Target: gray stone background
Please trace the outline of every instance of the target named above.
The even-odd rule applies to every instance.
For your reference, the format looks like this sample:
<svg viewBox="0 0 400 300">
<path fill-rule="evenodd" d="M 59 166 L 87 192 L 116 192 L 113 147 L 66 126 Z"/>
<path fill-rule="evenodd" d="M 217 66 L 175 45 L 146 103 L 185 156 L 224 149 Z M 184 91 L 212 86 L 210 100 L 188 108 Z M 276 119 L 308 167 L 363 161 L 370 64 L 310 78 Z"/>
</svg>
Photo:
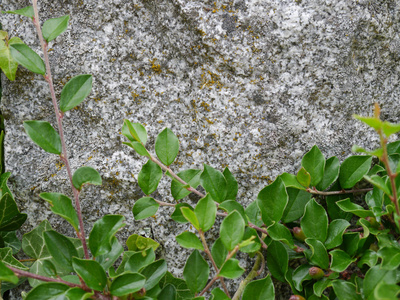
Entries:
<svg viewBox="0 0 400 300">
<path fill-rule="evenodd" d="M 173 237 L 189 227 L 170 221 L 170 208 L 160 209 L 155 218 L 134 222 L 131 210 L 134 202 L 143 195 L 137 184 L 137 175 L 145 160 L 123 145 L 124 138 L 120 133 L 124 118 L 144 124 L 149 134 L 148 147 L 153 151 L 155 137 L 167 125 L 180 139 L 180 154 L 172 168 L 177 171 L 189 168 L 200 168 L 206 163 L 221 170 L 227 165 L 239 181 L 239 201 L 245 205 L 256 199 L 258 192 L 281 172 L 297 172 L 302 156 L 316 143 L 326 157 L 336 155 L 342 160 L 351 154 L 351 145 L 356 144 L 372 148 L 378 140 L 374 133 L 352 118 L 352 113 L 371 115 L 374 102 L 380 102 L 385 120 L 399 123 L 400 2 L 389 0 L 360 1 L 302 0 L 240 0 L 222 1 L 192 0 L 39 0 L 41 20 L 69 14 L 71 18 L 68 30 L 50 44 L 50 58 L 57 94 L 71 77 L 80 74 L 94 74 L 93 91 L 83 104 L 66 114 L 64 122 L 69 153 L 73 169 L 86 165 L 96 168 L 103 178 L 103 186 L 86 188 L 81 195 L 85 224 L 89 230 L 94 221 L 106 214 L 123 214 L 127 224 L 119 236 L 123 242 L 130 234 L 137 233 L 152 237 L 158 241 L 173 273 L 180 274 L 187 254 L 175 242 Z M 48 86 L 42 77 L 19 67 L 16 82 L 9 82 L 2 74 L 4 93 L 0 109 L 5 116 L 6 134 L 6 169 L 12 172 L 11 185 L 20 209 L 30 216 L 23 230 L 29 230 L 47 217 L 60 232 L 71 233 L 68 225 L 50 212 L 45 202 L 37 196 L 42 192 L 63 192 L 70 196 L 65 170 L 57 157 L 46 153 L 31 142 L 23 131 L 23 120 L 46 120 L 55 124 Z M 1 23 L 10 36 L 17 36 L 40 53 L 36 32 L 27 18 L 14 15 L 1 15 Z M 164 201 L 173 201 L 168 190 L 169 180 L 163 179 L 154 197 Z M 1 10 L 11 10 L 30 5 L 30 1 L 2 0 Z M 251 268 L 244 259 L 241 265 Z M 196 197 L 186 199 L 192 204 Z M 210 242 L 215 237 L 209 233 Z"/>
</svg>

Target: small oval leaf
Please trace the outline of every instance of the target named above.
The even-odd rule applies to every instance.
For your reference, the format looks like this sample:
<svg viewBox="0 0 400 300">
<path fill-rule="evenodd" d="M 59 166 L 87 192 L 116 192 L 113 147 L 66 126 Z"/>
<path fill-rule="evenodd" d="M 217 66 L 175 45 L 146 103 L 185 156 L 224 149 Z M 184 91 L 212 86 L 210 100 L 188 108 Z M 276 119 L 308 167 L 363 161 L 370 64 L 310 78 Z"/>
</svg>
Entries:
<svg viewBox="0 0 400 300">
<path fill-rule="evenodd" d="M 179 141 L 175 134 L 168 128 L 165 128 L 157 137 L 155 144 L 155 150 L 158 157 L 162 163 L 168 166 L 173 163 L 179 151 Z"/>
<path fill-rule="evenodd" d="M 132 209 L 132 212 L 134 216 L 135 220 L 140 220 L 155 215 L 159 207 L 159 205 L 153 198 L 149 197 L 144 197 L 136 201 Z"/>
<path fill-rule="evenodd" d="M 10 51 L 13 58 L 16 62 L 23 66 L 27 69 L 33 72 L 38 74 L 45 75 L 46 71 L 45 65 L 43 61 L 38 54 L 34 51 L 28 46 L 25 44 L 18 43 L 10 45 Z"/>
<path fill-rule="evenodd" d="M 65 112 L 77 106 L 90 94 L 92 87 L 92 75 L 78 75 L 71 79 L 64 87 L 61 93 L 60 100 L 60 110 Z"/>
<path fill-rule="evenodd" d="M 43 121 L 24 121 L 24 128 L 28 135 L 32 140 L 34 142 L 44 150 L 47 152 L 57 154 L 61 154 L 62 150 L 61 142 L 59 134 L 55 130 L 50 123 Z"/>
<path fill-rule="evenodd" d="M 42 27 L 42 32 L 44 39 L 48 42 L 53 40 L 67 29 L 69 19 L 69 15 L 66 15 L 61 17 L 49 19 L 45 21 Z"/>
<path fill-rule="evenodd" d="M 80 191 L 85 184 L 100 185 L 102 184 L 102 180 L 99 174 L 95 169 L 91 167 L 86 166 L 80 168 L 74 172 L 72 179 L 73 184 L 76 189 Z"/>
</svg>

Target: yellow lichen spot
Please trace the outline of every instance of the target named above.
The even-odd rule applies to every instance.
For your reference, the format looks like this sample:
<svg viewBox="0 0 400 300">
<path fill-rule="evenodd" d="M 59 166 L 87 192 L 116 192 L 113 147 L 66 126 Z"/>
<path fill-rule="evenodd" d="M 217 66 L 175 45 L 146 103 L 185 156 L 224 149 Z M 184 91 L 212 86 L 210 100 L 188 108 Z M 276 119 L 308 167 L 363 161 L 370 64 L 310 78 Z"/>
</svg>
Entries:
<svg viewBox="0 0 400 300">
<path fill-rule="evenodd" d="M 163 120 L 159 120 L 158 123 L 160 124 L 164 122 Z"/>
<path fill-rule="evenodd" d="M 152 60 L 149 62 L 153 65 L 151 67 L 153 71 L 157 74 L 161 74 L 162 72 L 162 70 L 160 64 L 155 63 L 157 62 L 157 59 L 156 58 Z"/>
</svg>

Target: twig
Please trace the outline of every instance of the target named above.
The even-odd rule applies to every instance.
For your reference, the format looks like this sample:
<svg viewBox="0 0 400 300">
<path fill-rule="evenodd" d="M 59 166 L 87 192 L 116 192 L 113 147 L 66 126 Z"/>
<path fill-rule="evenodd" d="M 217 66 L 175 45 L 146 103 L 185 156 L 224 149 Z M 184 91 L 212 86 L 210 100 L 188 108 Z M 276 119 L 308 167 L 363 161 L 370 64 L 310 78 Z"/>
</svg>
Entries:
<svg viewBox="0 0 400 300">
<path fill-rule="evenodd" d="M 358 189 L 350 190 L 332 191 L 325 192 L 316 190 L 316 189 L 307 188 L 306 191 L 312 194 L 327 196 L 332 195 L 348 194 L 357 193 L 367 192 L 373 190 L 373 188 Z"/>
</svg>

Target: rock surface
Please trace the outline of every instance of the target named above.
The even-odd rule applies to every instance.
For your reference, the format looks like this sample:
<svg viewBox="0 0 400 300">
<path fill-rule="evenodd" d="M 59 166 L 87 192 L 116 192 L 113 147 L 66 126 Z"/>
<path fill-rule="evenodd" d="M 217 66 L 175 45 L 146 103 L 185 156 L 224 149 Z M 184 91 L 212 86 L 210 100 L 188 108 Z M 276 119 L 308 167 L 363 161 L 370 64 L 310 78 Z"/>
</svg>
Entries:
<svg viewBox="0 0 400 300">
<path fill-rule="evenodd" d="M 148 144 L 152 152 L 156 135 L 167 126 L 180 138 L 180 153 L 172 169 L 200 168 L 206 163 L 221 170 L 227 165 L 239 181 L 239 201 L 245 205 L 256 198 L 259 191 L 282 172 L 297 172 L 302 156 L 316 143 L 326 157 L 336 155 L 342 160 L 351 153 L 351 145 L 356 144 L 372 148 L 378 140 L 374 133 L 352 118 L 352 114 L 371 114 L 374 101 L 381 103 L 384 119 L 399 122 L 400 20 L 400 3 L 393 0 L 360 1 L 302 0 L 233 0 L 229 1 L 187 0 L 47 0 L 39 1 L 41 20 L 69 14 L 71 18 L 68 30 L 50 44 L 50 58 L 57 94 L 71 77 L 80 74 L 94 74 L 93 91 L 83 104 L 66 114 L 64 122 L 72 169 L 85 165 L 97 168 L 103 179 L 103 186 L 86 188 L 81 197 L 86 227 L 90 229 L 94 221 L 106 214 L 123 214 L 128 221 L 120 236 L 123 241 L 131 234 L 138 233 L 154 237 L 160 244 L 174 274 L 181 273 L 186 254 L 174 241 L 174 236 L 187 228 L 169 220 L 170 209 L 160 209 L 155 219 L 134 222 L 131 210 L 135 201 L 143 196 L 137 184 L 137 175 L 145 160 L 123 145 L 124 138 L 120 133 L 124 118 L 144 124 L 150 137 Z M 25 231 L 48 217 L 59 232 L 69 232 L 68 226 L 50 212 L 38 195 L 42 192 L 63 192 L 70 195 L 65 169 L 57 157 L 45 153 L 28 139 L 21 124 L 25 120 L 46 120 L 55 124 L 48 87 L 42 77 L 19 67 L 16 82 L 10 82 L 3 76 L 3 96 L 1 107 L 6 126 L 6 169 L 12 173 L 11 184 L 19 206 L 29 217 Z M 1 23 L 10 36 L 17 36 L 40 53 L 34 28 L 27 18 L 14 15 L 3 15 Z M 163 201 L 173 201 L 168 190 L 170 182 L 164 178 L 154 197 Z M 28 1 L 2 0 L 1 10 L 13 10 L 29 5 Z M 242 264 L 249 269 L 248 261 Z"/>
</svg>

